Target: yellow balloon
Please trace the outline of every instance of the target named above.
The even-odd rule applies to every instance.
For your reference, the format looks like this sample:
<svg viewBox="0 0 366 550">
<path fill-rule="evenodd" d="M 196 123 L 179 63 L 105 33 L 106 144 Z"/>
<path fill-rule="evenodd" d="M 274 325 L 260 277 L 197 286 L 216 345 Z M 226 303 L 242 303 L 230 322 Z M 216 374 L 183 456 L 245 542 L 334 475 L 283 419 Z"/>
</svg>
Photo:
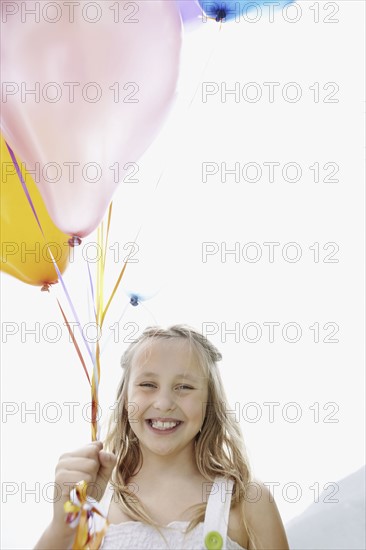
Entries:
<svg viewBox="0 0 366 550">
<path fill-rule="evenodd" d="M 44 238 L 39 227 L 18 176 L 4 139 L 0 136 L 1 142 L 0 222 L 0 240 L 1 250 L 0 269 L 26 283 L 33 285 L 42 285 L 45 290 L 49 284 L 57 283 L 58 277 L 49 251 L 51 251 L 61 273 L 66 269 L 69 259 L 69 236 L 60 231 L 54 224 L 49 215 L 36 185 L 30 174 L 26 172 L 18 156 L 16 159 L 20 168 L 45 236 Z"/>
</svg>

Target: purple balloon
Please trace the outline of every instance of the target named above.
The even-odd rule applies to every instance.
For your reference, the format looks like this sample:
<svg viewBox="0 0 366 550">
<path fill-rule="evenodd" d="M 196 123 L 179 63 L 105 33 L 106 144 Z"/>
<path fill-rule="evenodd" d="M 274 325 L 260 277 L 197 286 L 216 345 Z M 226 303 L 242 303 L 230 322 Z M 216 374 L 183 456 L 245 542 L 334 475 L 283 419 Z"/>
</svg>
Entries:
<svg viewBox="0 0 366 550">
<path fill-rule="evenodd" d="M 197 22 L 201 22 L 202 10 L 200 6 L 196 0 L 176 0 L 179 8 L 182 20 L 184 23 Z"/>
</svg>

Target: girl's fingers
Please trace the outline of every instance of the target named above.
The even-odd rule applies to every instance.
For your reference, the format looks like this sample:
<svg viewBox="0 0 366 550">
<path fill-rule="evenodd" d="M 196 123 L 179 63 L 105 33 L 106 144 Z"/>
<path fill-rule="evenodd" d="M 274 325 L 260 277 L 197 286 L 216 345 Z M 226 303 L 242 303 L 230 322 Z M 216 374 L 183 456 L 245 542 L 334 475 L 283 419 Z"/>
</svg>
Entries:
<svg viewBox="0 0 366 550">
<path fill-rule="evenodd" d="M 98 441 L 99 442 L 92 442 L 72 452 L 61 455 L 59 460 L 71 457 L 79 456 L 80 457 L 88 457 L 92 458 L 98 456 L 99 452 L 103 447 L 103 443 Z"/>
<path fill-rule="evenodd" d="M 72 457 L 65 459 L 60 460 L 56 468 L 56 475 L 62 472 L 68 472 L 76 470 L 81 471 L 85 471 L 86 473 L 90 473 L 97 472 L 100 466 L 100 461 L 98 455 L 96 459 L 92 458 L 84 457 Z"/>
</svg>

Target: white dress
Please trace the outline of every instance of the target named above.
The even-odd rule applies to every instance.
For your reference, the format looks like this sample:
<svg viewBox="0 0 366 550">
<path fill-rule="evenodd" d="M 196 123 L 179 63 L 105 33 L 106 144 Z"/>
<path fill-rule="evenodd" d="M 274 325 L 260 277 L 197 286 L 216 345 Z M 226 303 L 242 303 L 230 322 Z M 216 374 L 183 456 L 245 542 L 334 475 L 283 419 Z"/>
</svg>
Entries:
<svg viewBox="0 0 366 550">
<path fill-rule="evenodd" d="M 166 541 L 156 529 L 149 525 L 138 521 L 128 521 L 118 524 L 110 524 L 101 545 L 100 550 L 165 550 L 169 549 L 180 550 L 206 550 L 207 548 L 217 550 L 246 550 L 227 536 L 229 514 L 230 510 L 230 498 L 233 487 L 233 480 L 217 476 L 208 498 L 204 522 L 199 523 L 193 530 L 186 534 L 185 529 L 188 525 L 189 521 L 173 521 L 161 529 Z M 99 505 L 107 517 L 109 507 L 113 492 L 110 485 Z"/>
</svg>

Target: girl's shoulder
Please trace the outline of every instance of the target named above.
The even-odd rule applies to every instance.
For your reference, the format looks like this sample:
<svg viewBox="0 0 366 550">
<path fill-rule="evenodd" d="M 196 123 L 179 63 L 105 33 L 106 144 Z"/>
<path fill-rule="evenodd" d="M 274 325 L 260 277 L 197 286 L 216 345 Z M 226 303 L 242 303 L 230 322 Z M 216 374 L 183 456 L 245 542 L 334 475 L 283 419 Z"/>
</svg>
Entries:
<svg viewBox="0 0 366 550">
<path fill-rule="evenodd" d="M 242 513 L 240 504 L 236 504 L 231 506 L 229 518 L 228 533 L 229 538 L 234 541 L 238 543 L 242 548 L 248 549 L 249 541 L 249 536 L 242 519 Z"/>
<path fill-rule="evenodd" d="M 245 497 L 242 503 L 247 524 L 251 532 L 255 534 L 256 540 L 260 542 L 260 546 L 264 548 L 280 548 L 284 550 L 288 549 L 288 543 L 283 523 L 273 495 L 263 481 L 256 478 L 248 485 Z M 244 547 L 249 549 L 249 544 Z"/>
</svg>

